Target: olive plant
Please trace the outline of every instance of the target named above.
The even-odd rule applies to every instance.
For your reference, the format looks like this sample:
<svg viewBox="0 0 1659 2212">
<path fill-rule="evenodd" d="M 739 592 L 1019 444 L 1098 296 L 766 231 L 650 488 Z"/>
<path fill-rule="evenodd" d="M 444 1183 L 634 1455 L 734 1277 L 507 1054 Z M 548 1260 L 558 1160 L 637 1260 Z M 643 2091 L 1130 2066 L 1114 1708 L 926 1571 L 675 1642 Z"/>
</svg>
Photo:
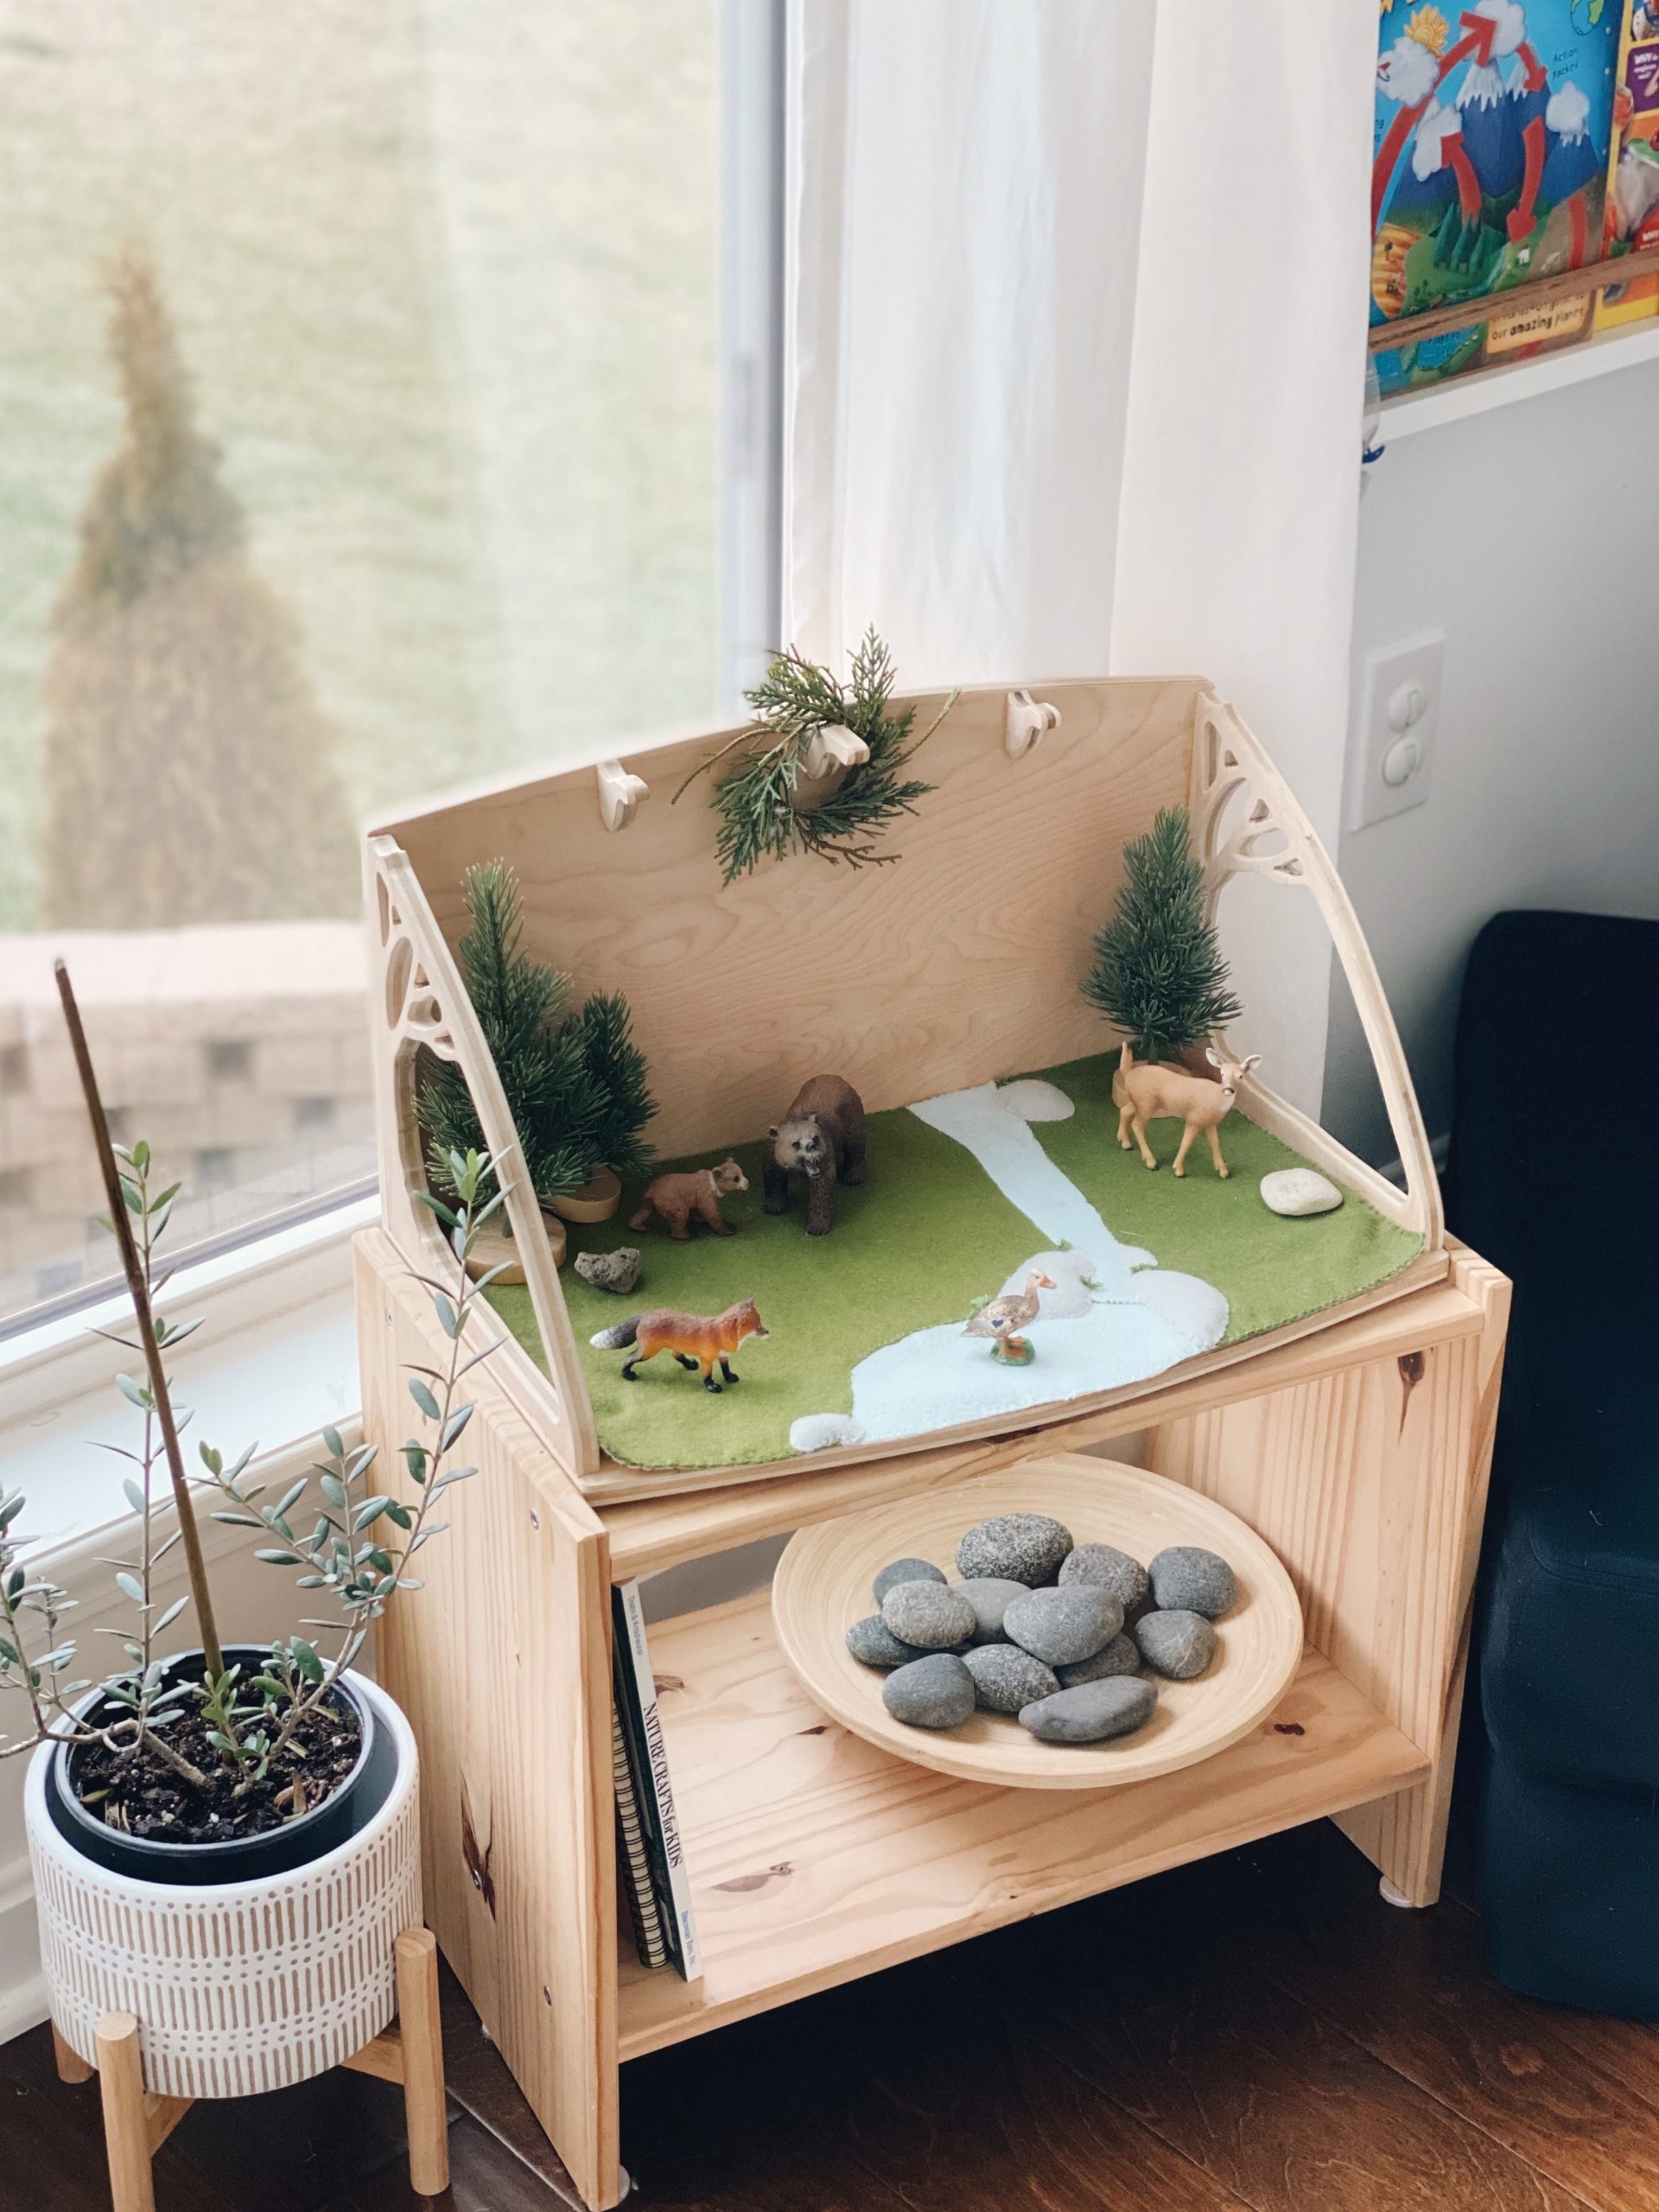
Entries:
<svg viewBox="0 0 1659 2212">
<path fill-rule="evenodd" d="M 168 1740 L 185 1715 L 200 1715 L 220 1774 L 245 1797 L 295 1748 L 301 1729 L 361 1656 L 372 1627 L 397 1593 L 422 1587 L 410 1562 L 448 1525 L 432 1511 L 443 1492 L 476 1471 L 451 1459 L 474 1409 L 461 1390 L 466 1376 L 498 1346 L 474 1341 L 478 1305 L 499 1269 L 474 1277 L 470 1264 L 481 1229 L 505 1201 L 488 1154 L 454 1153 L 447 1162 L 453 1205 L 417 1192 L 443 1226 L 448 1263 L 443 1278 L 418 1273 L 449 1349 L 442 1367 L 413 1367 L 407 1386 L 424 1429 L 401 1446 L 413 1500 L 368 1488 L 378 1447 L 349 1447 L 332 1427 L 321 1432 L 325 1456 L 276 1497 L 251 1473 L 256 1446 L 230 1461 L 207 1442 L 199 1446 L 200 1472 L 180 1481 L 179 1440 L 190 1415 L 175 1412 L 162 1358 L 201 1325 L 172 1321 L 154 1310 L 168 1275 L 156 1256 L 181 1185 L 156 1189 L 149 1145 L 111 1143 L 66 976 L 60 979 L 113 1203 L 109 1220 L 126 1262 L 137 1334 L 100 1332 L 145 1359 L 143 1374 L 118 1374 L 117 1388 L 142 1419 L 136 1444 L 108 1446 L 132 1465 L 123 1485 L 136 1521 L 132 1554 L 106 1561 L 136 1617 L 130 1628 L 101 1630 L 120 1639 L 125 1663 L 102 1677 L 73 1675 L 78 1646 L 62 1624 L 73 1602 L 60 1586 L 30 1565 L 22 1529 L 25 1493 L 0 1491 L 0 1688 L 22 1694 L 29 1716 L 21 1732 L 0 1734 L 0 1759 L 48 1739 L 103 1746 L 140 1764 L 146 1755 L 202 1791 L 213 1777 Z M 211 1497 L 213 1519 L 264 1536 L 254 1556 L 276 1568 L 301 1567 L 296 1587 L 323 1595 L 332 1611 L 274 1643 L 253 1671 L 222 1658 L 194 1522 L 194 1496 Z M 205 1634 L 200 1678 L 178 1677 L 159 1643 L 193 1597 Z M 156 1590 L 160 1564 L 181 1542 L 190 1567 L 190 1592 L 163 1603 Z M 305 1783 L 297 1767 L 276 1805 L 289 1818 L 307 1809 Z M 73 1707 L 95 1686 L 101 1693 L 89 1715 Z M 163 1529 L 162 1509 L 175 1504 L 176 1525 Z"/>
</svg>

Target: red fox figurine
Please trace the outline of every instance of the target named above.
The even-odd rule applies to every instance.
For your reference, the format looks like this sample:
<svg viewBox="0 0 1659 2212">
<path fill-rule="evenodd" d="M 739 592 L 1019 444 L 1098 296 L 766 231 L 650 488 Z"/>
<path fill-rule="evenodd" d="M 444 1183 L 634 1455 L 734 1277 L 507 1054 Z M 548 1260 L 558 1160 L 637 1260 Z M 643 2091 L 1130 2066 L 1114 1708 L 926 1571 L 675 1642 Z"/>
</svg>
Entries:
<svg viewBox="0 0 1659 2212">
<path fill-rule="evenodd" d="M 654 1309 L 639 1313 L 592 1336 L 591 1344 L 602 1350 L 632 1347 L 621 1371 L 624 1380 L 636 1380 L 636 1363 L 665 1350 L 671 1352 L 683 1368 L 700 1370 L 704 1389 L 718 1394 L 722 1389 L 711 1372 L 717 1360 L 726 1383 L 740 1380 L 729 1363 L 730 1357 L 746 1339 L 765 1338 L 770 1334 L 761 1321 L 753 1298 L 733 1305 L 718 1316 L 705 1318 L 669 1309 Z"/>
</svg>

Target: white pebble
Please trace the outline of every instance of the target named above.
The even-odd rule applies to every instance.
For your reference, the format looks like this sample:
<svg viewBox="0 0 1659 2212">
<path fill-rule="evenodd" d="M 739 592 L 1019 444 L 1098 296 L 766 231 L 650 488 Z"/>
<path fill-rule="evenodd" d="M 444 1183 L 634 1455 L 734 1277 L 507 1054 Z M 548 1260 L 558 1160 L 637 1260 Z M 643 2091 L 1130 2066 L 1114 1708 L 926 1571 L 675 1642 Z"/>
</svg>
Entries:
<svg viewBox="0 0 1659 2212">
<path fill-rule="evenodd" d="M 1305 1217 L 1324 1213 L 1341 1206 L 1344 1193 L 1324 1175 L 1310 1168 L 1300 1167 L 1272 1172 L 1262 1178 L 1259 1187 L 1263 1202 L 1275 1213 L 1287 1217 Z"/>
</svg>

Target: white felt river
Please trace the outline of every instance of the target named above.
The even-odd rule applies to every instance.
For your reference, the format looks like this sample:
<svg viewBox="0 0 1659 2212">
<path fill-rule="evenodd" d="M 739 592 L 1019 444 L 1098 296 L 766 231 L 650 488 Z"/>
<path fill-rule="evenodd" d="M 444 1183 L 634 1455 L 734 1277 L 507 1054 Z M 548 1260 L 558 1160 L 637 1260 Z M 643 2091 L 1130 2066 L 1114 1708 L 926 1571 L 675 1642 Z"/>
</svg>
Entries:
<svg viewBox="0 0 1659 2212">
<path fill-rule="evenodd" d="M 1035 1250 L 999 1289 L 1020 1292 L 1033 1266 L 1053 1277 L 1057 1288 L 1040 1293 L 1039 1317 L 1023 1332 L 1036 1357 L 1023 1368 L 993 1359 L 985 1338 L 964 1337 L 961 1320 L 922 1329 L 868 1356 L 852 1370 L 853 1413 L 803 1417 L 791 1427 L 791 1441 L 798 1451 L 907 1436 L 1145 1380 L 1220 1342 L 1228 1325 L 1228 1301 L 1215 1287 L 1192 1275 L 1158 1268 L 1153 1255 L 1116 1239 L 1093 1205 L 1049 1157 L 1014 1103 L 1029 1112 L 1046 1091 L 1052 1106 L 1041 1118 L 1058 1118 L 1071 1107 L 1052 1087 L 1020 1084 L 1006 1100 L 993 1084 L 937 1097 L 911 1109 L 919 1118 L 969 1149 L 1008 1201 L 1029 1217 L 1051 1249 Z"/>
</svg>

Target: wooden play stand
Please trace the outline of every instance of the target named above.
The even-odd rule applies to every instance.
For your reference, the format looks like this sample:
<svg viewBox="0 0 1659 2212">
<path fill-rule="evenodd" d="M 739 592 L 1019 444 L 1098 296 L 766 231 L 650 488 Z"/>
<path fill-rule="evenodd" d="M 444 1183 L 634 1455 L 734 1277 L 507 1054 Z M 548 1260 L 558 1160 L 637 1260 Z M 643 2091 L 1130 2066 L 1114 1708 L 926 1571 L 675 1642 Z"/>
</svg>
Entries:
<svg viewBox="0 0 1659 2212">
<path fill-rule="evenodd" d="M 729 728 L 463 796 L 378 825 L 368 847 L 375 1066 L 385 1221 L 357 1245 L 365 1426 L 392 1482 L 409 1424 L 405 1370 L 448 1350 L 414 1269 L 442 1259 L 435 1224 L 408 1195 L 421 1170 L 412 1090 L 422 1047 L 461 1064 L 493 1151 L 517 1153 L 511 1117 L 454 964 L 465 866 L 504 856 L 522 880 L 526 950 L 572 972 L 577 990 L 624 988 L 664 1109 L 652 1135 L 665 1157 L 725 1147 L 763 1128 L 804 1076 L 844 1065 L 875 1109 L 1100 1049 L 1101 1023 L 1077 990 L 1090 936 L 1112 904 L 1122 846 L 1165 804 L 1188 804 L 1213 898 L 1241 874 L 1312 897 L 1341 958 L 1375 1062 L 1407 1185 L 1400 1190 L 1254 1081 L 1239 1109 L 1424 1241 L 1408 1268 L 1346 1305 L 1192 1360 L 1151 1382 L 909 1441 L 743 1467 L 640 1474 L 601 1453 L 556 1273 L 525 1192 L 508 1198 L 547 1369 L 511 1340 L 475 1376 L 478 1480 L 459 1493 L 449 1535 L 422 1554 L 427 1598 L 384 1624 L 381 1677 L 410 1717 L 423 1752 L 425 1908 L 444 1952 L 594 2212 L 618 2202 L 620 2068 L 631 2057 L 1026 1916 L 1325 1814 L 1335 1816 L 1402 1899 L 1423 1905 L 1436 1897 L 1508 1302 L 1504 1279 L 1445 1236 L 1430 1153 L 1393 1024 L 1351 907 L 1327 857 L 1258 743 L 1199 681 L 1174 678 L 1031 687 L 1061 718 L 1036 747 L 1016 747 L 1006 689 L 964 693 L 931 737 L 921 766 L 937 789 L 894 840 L 900 864 L 856 874 L 804 856 L 721 889 L 702 787 L 670 798 Z M 610 1584 L 903 1500 L 922 1518 L 929 1493 L 1144 1432 L 1147 1465 L 1239 1516 L 1284 1563 L 1307 1639 L 1293 1681 L 1273 1712 L 1214 1758 L 1108 1790 L 1010 1789 L 902 1761 L 825 1716 L 778 1649 L 768 1592 L 660 1624 L 650 1641 L 706 1964 L 700 1986 L 639 1967 L 616 1906 L 609 1705 Z M 601 804 L 619 772 L 644 781 L 630 812 Z M 781 960 L 791 943 L 834 947 L 834 957 Z M 944 696 L 917 702 L 925 728 Z"/>
</svg>

